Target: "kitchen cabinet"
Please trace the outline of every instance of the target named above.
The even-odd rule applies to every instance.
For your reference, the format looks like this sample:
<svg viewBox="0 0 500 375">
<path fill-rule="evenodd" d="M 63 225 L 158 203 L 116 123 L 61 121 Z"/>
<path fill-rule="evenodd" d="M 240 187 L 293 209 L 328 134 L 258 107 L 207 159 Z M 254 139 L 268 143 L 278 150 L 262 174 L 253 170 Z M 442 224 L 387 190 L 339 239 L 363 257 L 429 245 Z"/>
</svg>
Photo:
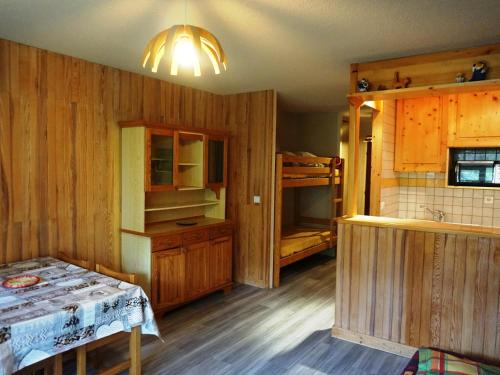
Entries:
<svg viewBox="0 0 500 375">
<path fill-rule="evenodd" d="M 169 129 L 146 128 L 145 167 L 145 191 L 165 191 L 174 189 L 177 182 L 177 177 L 175 167 L 177 163 L 177 154 L 174 150 L 174 146 L 177 142 L 177 133 Z"/>
<path fill-rule="evenodd" d="M 395 143 L 394 170 L 402 172 L 444 172 L 446 168 L 447 114 L 444 107 L 446 106 L 442 97 L 424 97 L 412 99 L 402 99 L 397 101 Z"/>
<path fill-rule="evenodd" d="M 184 299 L 185 291 L 185 254 L 184 249 L 179 248 L 175 248 L 152 253 L 152 270 L 153 277 L 151 291 L 152 289 L 152 304 L 157 309 L 162 309 L 171 307 L 181 303 Z"/>
<path fill-rule="evenodd" d="M 447 100 L 449 104 L 449 124 L 448 143 L 449 147 L 497 147 L 500 143 L 500 91 L 488 91 L 481 92 L 458 94 L 448 96 Z"/>
<path fill-rule="evenodd" d="M 150 255 L 151 259 L 151 277 L 141 278 L 145 280 L 150 279 L 150 285 L 143 285 L 145 290 L 150 290 L 153 309 L 157 312 L 166 311 L 205 295 L 218 290 L 228 290 L 232 284 L 232 224 L 222 221 L 214 225 L 202 226 L 180 233 L 174 233 L 157 236 L 151 239 Z"/>
</svg>

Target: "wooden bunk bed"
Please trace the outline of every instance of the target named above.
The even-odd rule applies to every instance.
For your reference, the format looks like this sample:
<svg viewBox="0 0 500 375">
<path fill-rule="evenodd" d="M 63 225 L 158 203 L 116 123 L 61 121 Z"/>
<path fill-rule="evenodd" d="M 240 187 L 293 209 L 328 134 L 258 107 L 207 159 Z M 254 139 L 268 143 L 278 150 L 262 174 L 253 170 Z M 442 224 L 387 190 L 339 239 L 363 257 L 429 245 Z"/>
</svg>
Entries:
<svg viewBox="0 0 500 375">
<path fill-rule="evenodd" d="M 290 155 L 278 153 L 276 157 L 274 248 L 273 287 L 279 287 L 280 281 L 280 272 L 281 268 L 302 259 L 335 246 L 337 241 L 336 230 L 336 221 L 337 213 L 342 214 L 343 176 L 343 160 L 337 157 L 318 157 Z M 300 216 L 300 187 L 331 186 L 330 202 L 331 208 L 331 214 L 329 219 Z M 282 224 L 283 206 L 283 189 L 295 188 L 295 208 L 294 223 L 292 227 L 283 228 Z"/>
</svg>

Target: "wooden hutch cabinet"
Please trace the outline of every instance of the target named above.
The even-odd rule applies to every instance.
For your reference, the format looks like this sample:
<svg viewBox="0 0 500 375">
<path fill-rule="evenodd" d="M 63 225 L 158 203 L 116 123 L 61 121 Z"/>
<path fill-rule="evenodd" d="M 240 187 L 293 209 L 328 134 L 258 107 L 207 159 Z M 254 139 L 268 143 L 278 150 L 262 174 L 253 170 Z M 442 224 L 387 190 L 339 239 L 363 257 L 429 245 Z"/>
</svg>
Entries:
<svg viewBox="0 0 500 375">
<path fill-rule="evenodd" d="M 138 275 L 139 283 L 150 297 L 155 311 L 163 312 L 217 290 L 230 290 L 232 283 L 232 242 L 233 227 L 231 222 L 225 219 L 225 202 L 227 183 L 228 134 L 219 132 L 214 133 L 203 130 L 171 127 L 163 124 L 152 124 L 142 121 L 120 123 L 122 131 L 122 267 L 125 272 L 133 272 Z"/>
</svg>

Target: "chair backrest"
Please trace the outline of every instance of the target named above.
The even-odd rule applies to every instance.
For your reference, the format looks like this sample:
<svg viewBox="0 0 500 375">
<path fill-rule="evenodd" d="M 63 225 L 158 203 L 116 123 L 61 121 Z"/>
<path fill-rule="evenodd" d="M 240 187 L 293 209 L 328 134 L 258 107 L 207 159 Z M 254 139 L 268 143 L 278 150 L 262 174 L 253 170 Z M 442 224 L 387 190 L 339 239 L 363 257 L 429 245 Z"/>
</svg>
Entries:
<svg viewBox="0 0 500 375">
<path fill-rule="evenodd" d="M 124 273 L 116 271 L 113 270 L 105 266 L 100 264 L 96 264 L 96 272 L 100 273 L 113 278 L 132 284 L 136 284 L 136 278 L 137 278 L 136 274 L 132 273 Z"/>
<path fill-rule="evenodd" d="M 90 264 L 89 261 L 85 260 L 77 259 L 70 257 L 61 252 L 58 252 L 57 257 L 59 259 L 67 263 L 69 263 L 77 266 L 82 268 L 89 269 Z"/>
</svg>

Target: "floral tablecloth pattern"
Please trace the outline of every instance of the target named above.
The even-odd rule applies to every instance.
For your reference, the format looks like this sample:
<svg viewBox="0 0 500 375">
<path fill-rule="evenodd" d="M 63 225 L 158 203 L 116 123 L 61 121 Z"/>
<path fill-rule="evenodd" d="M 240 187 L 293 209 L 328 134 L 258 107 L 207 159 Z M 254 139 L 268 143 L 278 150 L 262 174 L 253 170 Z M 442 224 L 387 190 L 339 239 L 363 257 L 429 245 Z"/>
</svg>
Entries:
<svg viewBox="0 0 500 375">
<path fill-rule="evenodd" d="M 130 331 L 132 327 L 140 325 L 143 333 L 160 336 L 148 298 L 140 287 L 48 257 L 13 263 L 0 265 L 0 375 L 6 375 L 51 356 L 121 331 Z M 6 288 L 2 284 L 5 280 L 20 275 L 33 275 L 42 278 L 39 283 L 25 288 L 13 289 Z"/>
</svg>

